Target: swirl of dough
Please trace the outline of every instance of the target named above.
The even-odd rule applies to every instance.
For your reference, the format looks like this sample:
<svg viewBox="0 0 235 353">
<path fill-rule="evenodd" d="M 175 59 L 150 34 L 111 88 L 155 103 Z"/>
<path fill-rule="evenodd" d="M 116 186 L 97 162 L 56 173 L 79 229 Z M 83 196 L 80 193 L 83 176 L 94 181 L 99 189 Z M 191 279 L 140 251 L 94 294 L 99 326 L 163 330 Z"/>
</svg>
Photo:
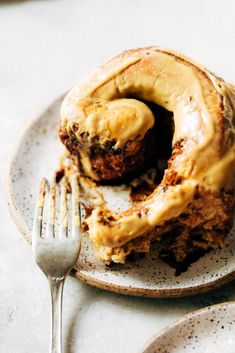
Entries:
<svg viewBox="0 0 235 353">
<path fill-rule="evenodd" d="M 119 214 L 111 214 L 109 210 L 101 206 L 96 207 L 88 219 L 89 233 L 96 246 L 118 247 L 171 220 L 175 220 L 187 210 L 188 205 L 192 205 L 197 195 L 215 195 L 216 200 L 222 198 L 221 193 L 233 195 L 235 151 L 234 147 L 235 125 L 235 94 L 233 88 L 202 66 L 185 56 L 174 51 L 160 49 L 158 46 L 127 51 L 116 57 L 98 69 L 87 82 L 77 85 L 68 94 L 61 105 L 61 119 L 60 138 L 73 155 L 79 156 L 79 162 L 84 174 L 96 180 L 113 179 L 139 167 L 148 153 L 146 151 L 154 146 L 149 140 L 156 117 L 144 102 L 152 102 L 173 113 L 174 125 L 174 133 L 172 143 L 172 154 L 162 180 L 153 192 L 146 200 Z M 112 168 L 112 156 L 118 156 L 118 163 Z M 135 163 L 128 169 L 132 158 Z M 231 208 L 228 212 L 231 217 Z"/>
</svg>

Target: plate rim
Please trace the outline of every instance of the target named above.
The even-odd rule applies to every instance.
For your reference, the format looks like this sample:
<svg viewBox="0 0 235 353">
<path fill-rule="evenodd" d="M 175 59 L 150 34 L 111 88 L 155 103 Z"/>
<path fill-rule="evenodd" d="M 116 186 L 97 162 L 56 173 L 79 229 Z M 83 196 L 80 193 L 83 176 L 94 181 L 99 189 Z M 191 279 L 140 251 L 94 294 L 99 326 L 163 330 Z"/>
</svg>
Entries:
<svg viewBox="0 0 235 353">
<path fill-rule="evenodd" d="M 117 285 L 118 284 L 111 284 L 104 281 L 82 273 L 77 266 L 69 273 L 74 277 L 88 284 L 104 290 L 126 295 L 156 298 L 171 298 L 182 297 L 204 293 L 222 286 L 235 278 L 235 270 L 224 275 L 209 282 L 198 285 L 185 287 L 186 288 L 165 288 L 151 289 L 138 287 Z M 13 195 L 14 195 L 13 191 L 11 178 L 12 174 L 13 165 L 18 153 L 18 151 L 28 133 L 52 105 L 63 98 L 67 92 L 61 94 L 46 104 L 45 104 L 43 109 L 40 109 L 38 113 L 34 115 L 34 118 L 30 119 L 21 133 L 16 143 L 12 153 L 10 159 L 6 173 L 5 184 L 5 195 L 7 202 L 9 211 L 14 222 L 19 231 L 20 231 L 28 243 L 31 244 L 31 237 L 29 233 L 22 217 L 16 206 Z"/>
<path fill-rule="evenodd" d="M 147 353 L 144 351 L 149 348 L 151 344 L 152 344 L 169 330 L 175 327 L 176 327 L 182 323 L 186 322 L 188 319 L 197 317 L 199 315 L 205 313 L 210 310 L 213 310 L 213 308 L 221 308 L 231 306 L 229 305 L 235 306 L 235 300 L 231 300 L 233 301 L 226 301 L 221 303 L 209 305 L 200 309 L 195 310 L 191 311 L 176 319 L 172 322 L 166 326 L 161 329 L 150 337 L 142 348 L 137 352 L 140 353 Z"/>
</svg>

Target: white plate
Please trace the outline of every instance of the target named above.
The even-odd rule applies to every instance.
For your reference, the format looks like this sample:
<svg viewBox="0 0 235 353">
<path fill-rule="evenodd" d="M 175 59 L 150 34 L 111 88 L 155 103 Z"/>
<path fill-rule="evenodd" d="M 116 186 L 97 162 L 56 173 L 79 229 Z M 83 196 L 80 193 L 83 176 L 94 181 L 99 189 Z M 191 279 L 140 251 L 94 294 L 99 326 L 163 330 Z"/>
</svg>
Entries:
<svg viewBox="0 0 235 353">
<path fill-rule="evenodd" d="M 173 297 L 199 293 L 222 285 L 235 277 L 235 242 L 227 248 L 222 250 L 212 251 L 190 266 L 187 272 L 175 278 L 175 271 L 152 253 L 148 254 L 145 258 L 116 268 L 108 268 L 95 260 L 87 238 L 83 245 L 78 265 L 73 273 L 75 277 L 100 288 L 125 294 L 155 297 Z M 17 225 L 29 242 L 32 227 L 35 199 L 40 179 L 45 176 L 51 178 L 59 163 L 59 158 L 63 152 L 64 148 L 58 138 L 59 109 L 62 100 L 62 96 L 49 106 L 26 130 L 18 146 L 10 167 L 8 178 L 8 197 L 10 210 Z M 126 201 L 120 188 L 108 193 L 114 193 L 115 207 L 126 207 Z"/>
<path fill-rule="evenodd" d="M 196 311 L 185 316 L 161 331 L 155 335 L 140 353 L 214 353 L 218 352 L 231 353 L 235 353 L 235 302 L 234 302 L 215 305 Z"/>
</svg>

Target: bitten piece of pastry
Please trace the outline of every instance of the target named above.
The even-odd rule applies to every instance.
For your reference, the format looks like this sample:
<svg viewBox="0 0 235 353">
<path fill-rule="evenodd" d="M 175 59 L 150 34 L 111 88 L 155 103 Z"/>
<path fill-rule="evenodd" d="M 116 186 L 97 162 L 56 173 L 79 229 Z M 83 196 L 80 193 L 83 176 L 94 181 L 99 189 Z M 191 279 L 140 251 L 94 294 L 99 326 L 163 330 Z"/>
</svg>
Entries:
<svg viewBox="0 0 235 353">
<path fill-rule="evenodd" d="M 152 240 L 160 239 L 165 235 L 174 234 L 173 240 L 169 244 L 169 249 L 178 262 L 183 261 L 186 256 L 199 248 L 206 249 L 223 247 L 225 243 L 224 237 L 231 227 L 234 200 L 235 122 L 235 95 L 233 87 L 219 78 L 202 66 L 185 56 L 174 51 L 161 49 L 156 47 L 148 47 L 124 52 L 101 67 L 84 83 L 79 84 L 72 89 L 64 99 L 61 110 L 60 138 L 73 157 L 74 163 L 79 166 L 80 173 L 95 180 L 107 180 L 119 178 L 144 166 L 161 155 L 161 146 L 158 142 L 161 137 L 157 122 L 163 118 L 151 109 L 152 103 L 163 108 L 174 116 L 168 134 L 173 134 L 171 145 L 171 155 L 161 181 L 146 199 L 120 214 L 113 213 L 104 205 L 98 205 L 92 212 L 87 221 L 90 237 L 96 250 L 97 256 L 105 261 L 124 262 L 127 255 L 134 251 L 148 252 Z"/>
</svg>

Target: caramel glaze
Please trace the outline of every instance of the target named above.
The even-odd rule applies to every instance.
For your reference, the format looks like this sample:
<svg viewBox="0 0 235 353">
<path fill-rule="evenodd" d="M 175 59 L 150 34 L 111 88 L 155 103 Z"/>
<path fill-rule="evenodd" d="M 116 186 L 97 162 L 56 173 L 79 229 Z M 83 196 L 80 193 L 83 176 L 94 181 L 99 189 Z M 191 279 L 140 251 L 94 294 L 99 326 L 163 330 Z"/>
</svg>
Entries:
<svg viewBox="0 0 235 353">
<path fill-rule="evenodd" d="M 161 182 L 147 198 L 130 209 L 119 214 L 113 213 L 108 209 L 105 203 L 98 204 L 88 218 L 89 234 L 95 245 L 108 248 L 119 247 L 180 215 L 193 200 L 195 193 L 212 193 L 218 195 L 221 191 L 231 193 L 234 187 L 235 133 L 234 127 L 235 112 L 235 93 L 232 85 L 226 83 L 202 66 L 185 56 L 174 51 L 161 49 L 157 47 L 148 47 L 124 52 L 99 68 L 90 78 L 87 82 L 79 84 L 72 89 L 65 98 L 61 107 L 61 131 L 69 134 L 76 123 L 76 128 L 74 132 L 79 143 L 82 135 L 86 134 L 88 141 L 92 142 L 94 138 L 98 136 L 100 145 L 104 145 L 108 141 L 113 139 L 116 143 L 114 148 L 121 148 L 129 140 L 142 139 L 154 124 L 154 118 L 150 110 L 141 100 L 154 102 L 173 113 L 175 127 L 172 145 L 172 154 Z M 97 179 L 92 167 L 86 148 L 78 144 L 82 166 L 87 176 Z M 131 95 L 137 99 L 127 99 Z"/>
</svg>

